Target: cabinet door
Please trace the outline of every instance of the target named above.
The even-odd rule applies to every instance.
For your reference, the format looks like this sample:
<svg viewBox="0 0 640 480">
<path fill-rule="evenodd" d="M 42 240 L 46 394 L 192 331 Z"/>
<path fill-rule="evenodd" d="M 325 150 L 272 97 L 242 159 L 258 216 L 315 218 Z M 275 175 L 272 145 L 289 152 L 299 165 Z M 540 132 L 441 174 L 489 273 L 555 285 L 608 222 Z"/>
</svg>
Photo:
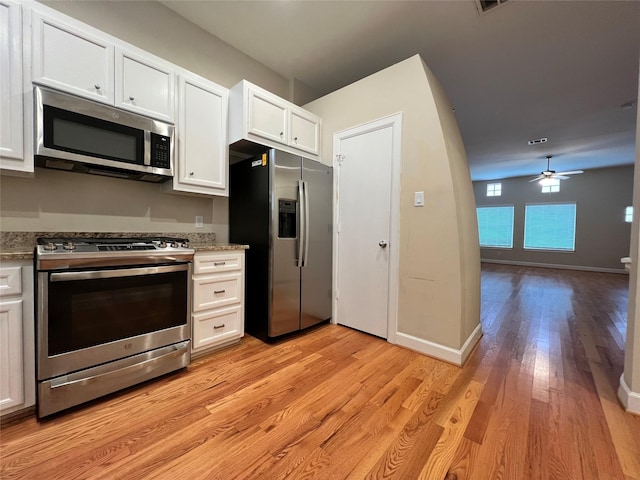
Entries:
<svg viewBox="0 0 640 480">
<path fill-rule="evenodd" d="M 179 76 L 178 164 L 178 172 L 173 185 L 174 190 L 197 193 L 220 195 L 228 195 L 227 181 L 228 177 L 227 113 L 228 107 L 228 90 L 204 79 L 183 75 Z"/>
<path fill-rule="evenodd" d="M 114 98 L 113 80 L 114 50 L 113 46 L 98 36 L 91 33 L 88 27 L 81 28 L 50 17 L 34 10 L 32 20 L 33 30 L 33 82 L 53 87 L 80 96 L 106 103 L 113 104 Z"/>
<path fill-rule="evenodd" d="M 269 95 L 250 89 L 249 88 L 247 105 L 248 133 L 273 141 L 285 144 L 287 143 L 287 126 L 288 119 L 287 108 L 278 97 Z"/>
<path fill-rule="evenodd" d="M 22 304 L 23 300 L 0 301 L 0 411 L 24 403 L 24 384 L 23 359 Z"/>
<path fill-rule="evenodd" d="M 22 171 L 23 149 L 23 114 L 22 91 L 22 51 L 21 6 L 11 1 L 0 0 L 0 73 L 0 126 L 0 148 L 1 168 L 17 167 Z M 5 159 L 12 159 L 12 161 L 5 161 Z"/>
<path fill-rule="evenodd" d="M 116 74 L 115 90 L 116 106 L 144 115 L 170 122 L 174 120 L 174 86 L 175 76 L 169 67 L 154 61 L 150 58 L 120 49 L 116 49 L 115 76 Z"/>
<path fill-rule="evenodd" d="M 235 271 L 241 271 L 243 268 L 244 253 L 214 252 L 211 253 L 197 252 L 194 258 L 194 274 L 198 275 L 205 274 L 214 274 Z"/>
<path fill-rule="evenodd" d="M 306 151 L 318 155 L 319 149 L 320 119 L 301 109 L 291 108 L 290 113 L 290 124 L 289 145 L 298 149 Z"/>
<path fill-rule="evenodd" d="M 200 313 L 193 315 L 193 336 L 192 340 L 193 350 L 203 349 L 207 347 L 211 347 L 233 339 L 240 339 L 243 334 L 243 330 L 242 308 L 239 304 L 231 307 L 213 310 Z"/>
<path fill-rule="evenodd" d="M 242 299 L 242 276 L 239 272 L 239 274 L 205 276 L 194 276 L 193 307 L 194 312 L 240 303 Z"/>
</svg>

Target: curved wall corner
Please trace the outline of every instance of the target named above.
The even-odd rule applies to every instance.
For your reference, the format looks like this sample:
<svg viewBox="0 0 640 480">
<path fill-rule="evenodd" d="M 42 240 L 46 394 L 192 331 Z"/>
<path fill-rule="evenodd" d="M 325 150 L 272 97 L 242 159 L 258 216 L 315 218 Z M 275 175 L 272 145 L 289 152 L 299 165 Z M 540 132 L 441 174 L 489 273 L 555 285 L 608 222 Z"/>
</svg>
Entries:
<svg viewBox="0 0 640 480">
<path fill-rule="evenodd" d="M 446 113 L 448 102 L 444 91 L 417 55 L 305 105 L 307 109 L 323 118 L 323 163 L 333 164 L 332 144 L 334 133 L 402 112 L 402 152 L 399 223 L 398 307 L 396 343 L 455 364 L 462 364 L 481 335 L 479 319 L 480 290 L 479 279 L 479 253 L 472 184 L 469 176 L 463 144 L 454 117 Z M 412 205 L 415 191 L 424 191 L 425 208 L 417 208 Z"/>
<path fill-rule="evenodd" d="M 638 215 L 633 216 L 630 248 L 631 266 L 629 284 L 629 290 L 627 324 L 624 370 L 620 380 L 620 387 L 617 395 L 627 411 L 640 415 L 640 286 L 638 279 L 638 269 L 640 262 L 640 219 Z M 635 168 L 634 175 L 633 207 L 635 212 L 640 212 L 640 168 Z M 636 152 L 635 163 L 636 167 L 640 164 L 640 121 L 636 126 Z M 638 105 L 638 114 L 640 117 L 640 105 Z M 639 94 L 640 92 L 640 74 L 639 76 Z"/>
</svg>

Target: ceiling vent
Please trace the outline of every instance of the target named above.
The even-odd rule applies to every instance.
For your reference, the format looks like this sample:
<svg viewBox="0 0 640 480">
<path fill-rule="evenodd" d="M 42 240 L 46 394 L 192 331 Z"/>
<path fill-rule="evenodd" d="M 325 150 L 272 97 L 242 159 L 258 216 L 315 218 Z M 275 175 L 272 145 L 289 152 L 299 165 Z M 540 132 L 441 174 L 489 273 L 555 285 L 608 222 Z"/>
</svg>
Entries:
<svg viewBox="0 0 640 480">
<path fill-rule="evenodd" d="M 476 4 L 479 12 L 484 13 L 497 7 L 507 2 L 509 0 L 476 0 Z"/>
<path fill-rule="evenodd" d="M 542 138 L 530 140 L 528 141 L 528 145 L 536 145 L 546 143 L 548 140 L 547 136 Z"/>
</svg>

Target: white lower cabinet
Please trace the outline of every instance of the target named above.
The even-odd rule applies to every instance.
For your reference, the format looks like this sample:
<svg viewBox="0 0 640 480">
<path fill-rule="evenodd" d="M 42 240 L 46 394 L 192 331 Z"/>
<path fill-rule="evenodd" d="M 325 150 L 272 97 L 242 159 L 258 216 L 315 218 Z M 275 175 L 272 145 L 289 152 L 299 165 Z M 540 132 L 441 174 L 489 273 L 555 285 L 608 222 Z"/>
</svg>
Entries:
<svg viewBox="0 0 640 480">
<path fill-rule="evenodd" d="M 237 342 L 244 334 L 244 251 L 239 250 L 231 251 L 210 251 L 196 252 L 194 259 L 192 299 L 192 352 L 194 356 Z"/>
<path fill-rule="evenodd" d="M 33 296 L 33 268 L 30 262 L 26 261 L 11 261 L 0 263 L 0 415 L 8 414 L 35 405 L 34 331 Z"/>
</svg>

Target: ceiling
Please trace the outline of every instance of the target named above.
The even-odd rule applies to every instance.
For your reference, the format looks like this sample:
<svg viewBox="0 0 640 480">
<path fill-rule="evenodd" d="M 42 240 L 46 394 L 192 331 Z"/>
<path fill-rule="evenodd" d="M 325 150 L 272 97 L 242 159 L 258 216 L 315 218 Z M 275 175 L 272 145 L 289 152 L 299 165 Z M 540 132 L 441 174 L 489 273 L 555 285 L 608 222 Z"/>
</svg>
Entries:
<svg viewBox="0 0 640 480">
<path fill-rule="evenodd" d="M 474 0 L 442 1 L 315 1 L 311 0 L 235 1 L 212 1 L 170 0 L 161 2 L 180 15 L 287 78 L 299 80 L 323 95 L 419 53 L 447 90 L 462 134 L 473 181 L 537 174 L 546 168 L 546 155 L 553 155 L 550 168 L 561 171 L 634 163 L 640 44 L 640 1 L 510 1 L 480 14 Z M 528 140 L 547 137 L 549 142 L 529 147 Z M 633 101 L 631 108 L 620 107 Z"/>
</svg>

